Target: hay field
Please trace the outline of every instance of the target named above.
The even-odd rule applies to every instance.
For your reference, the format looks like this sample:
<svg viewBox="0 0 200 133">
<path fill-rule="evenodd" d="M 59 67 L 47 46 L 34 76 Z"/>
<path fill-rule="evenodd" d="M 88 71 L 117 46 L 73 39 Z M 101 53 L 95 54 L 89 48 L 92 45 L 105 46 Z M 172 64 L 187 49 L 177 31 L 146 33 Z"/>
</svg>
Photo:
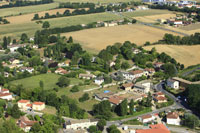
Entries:
<svg viewBox="0 0 200 133">
<path fill-rule="evenodd" d="M 186 26 L 180 27 L 180 29 L 188 31 L 196 30 L 200 29 L 200 23 L 195 23 L 197 24 L 193 24 Z"/>
<path fill-rule="evenodd" d="M 23 14 L 33 13 L 37 12 L 44 11 L 56 8 L 56 6 L 57 8 L 59 4 L 57 3 L 52 3 L 50 4 L 37 5 L 31 6 L 18 7 L 8 8 L 0 9 L 0 16 L 11 16 Z"/>
<path fill-rule="evenodd" d="M 61 3 L 64 2 L 84 2 L 97 3 L 114 3 L 125 2 L 129 2 L 134 1 L 132 0 L 55 0 L 53 1 Z M 133 0 L 135 1 L 140 1 L 142 0 Z"/>
<path fill-rule="evenodd" d="M 161 19 L 168 19 L 174 17 L 176 17 L 176 14 L 172 12 L 171 13 L 165 14 L 154 15 L 139 17 L 133 17 L 139 21 L 151 23 L 155 23 L 159 21 L 156 20 Z"/>
<path fill-rule="evenodd" d="M 57 18 L 49 19 L 48 20 L 52 28 L 57 27 L 62 27 L 81 24 L 86 24 L 99 21 L 117 20 L 121 18 L 120 17 L 113 14 L 107 13 L 97 13 L 95 14 L 81 15 L 66 17 Z M 33 21 L 19 21 L 18 19 L 19 23 L 13 23 L 6 25 L 0 25 L 0 38 L 3 38 L 3 36 L 19 37 L 22 33 L 26 33 L 30 36 L 33 36 L 36 30 L 37 30 L 41 29 L 42 25 L 41 24 L 37 24 Z"/>
<path fill-rule="evenodd" d="M 191 65 L 200 64 L 200 54 L 199 49 L 200 51 L 200 45 L 189 46 L 185 46 L 169 45 L 155 45 L 151 46 L 143 47 L 147 50 L 151 50 L 154 46 L 159 53 L 164 52 L 168 54 L 172 57 L 176 59 L 179 62 L 185 65 L 186 67 Z"/>
<path fill-rule="evenodd" d="M 143 45 L 146 41 L 155 42 L 163 38 L 163 37 L 166 32 L 167 31 L 165 31 L 155 28 L 138 24 L 135 24 L 131 25 L 124 25 L 112 27 L 106 27 L 91 29 L 80 31 L 62 34 L 62 35 L 67 36 L 67 37 L 72 36 L 76 41 L 81 43 L 83 47 L 84 48 L 92 52 L 97 52 L 109 45 L 113 45 L 114 43 L 119 42 L 123 43 L 125 41 L 130 41 L 137 44 L 138 45 Z"/>
</svg>

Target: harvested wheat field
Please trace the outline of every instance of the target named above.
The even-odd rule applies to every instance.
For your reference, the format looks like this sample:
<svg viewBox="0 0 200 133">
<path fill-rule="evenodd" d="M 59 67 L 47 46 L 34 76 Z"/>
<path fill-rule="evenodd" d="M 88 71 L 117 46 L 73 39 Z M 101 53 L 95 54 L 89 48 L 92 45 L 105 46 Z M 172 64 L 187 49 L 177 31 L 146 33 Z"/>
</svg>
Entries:
<svg viewBox="0 0 200 133">
<path fill-rule="evenodd" d="M 151 46 L 143 47 L 147 50 L 151 50 L 154 46 L 159 53 L 164 52 L 170 55 L 170 56 L 174 58 L 179 62 L 185 65 L 186 67 L 191 65 L 200 64 L 200 45 L 186 46 L 169 45 L 155 45 Z"/>
<path fill-rule="evenodd" d="M 161 19 L 169 19 L 173 17 L 176 17 L 176 13 L 172 13 L 174 12 L 168 14 L 154 15 L 149 16 L 137 17 L 133 17 L 136 19 L 143 22 L 154 23 L 159 22 L 156 20 Z"/>
<path fill-rule="evenodd" d="M 155 28 L 138 24 L 133 24 L 135 25 L 124 25 L 112 27 L 107 27 L 91 29 L 74 32 L 62 34 L 63 35 L 67 37 L 71 36 L 75 39 L 74 40 L 81 43 L 83 47 L 84 48 L 91 51 L 92 52 L 97 52 L 107 47 L 105 46 L 111 45 L 117 42 L 121 42 L 122 43 L 125 41 L 130 41 L 137 44 L 138 45 L 143 45 L 146 41 L 155 42 L 163 38 L 163 37 L 166 32 L 167 31 L 165 31 Z"/>
<path fill-rule="evenodd" d="M 6 19 L 12 24 L 17 24 L 21 23 L 30 22 L 33 18 L 36 13 L 30 13 L 32 14 L 28 14 L 17 16 L 7 17 Z M 67 11 L 67 8 L 63 8 L 59 9 L 55 9 L 46 11 L 38 12 L 37 13 L 40 17 L 45 15 L 45 13 L 49 13 L 49 15 L 52 15 L 57 13 L 58 12 L 61 14 L 63 14 L 66 9 Z M 69 9 L 68 10 L 72 11 L 75 9 Z"/>
</svg>

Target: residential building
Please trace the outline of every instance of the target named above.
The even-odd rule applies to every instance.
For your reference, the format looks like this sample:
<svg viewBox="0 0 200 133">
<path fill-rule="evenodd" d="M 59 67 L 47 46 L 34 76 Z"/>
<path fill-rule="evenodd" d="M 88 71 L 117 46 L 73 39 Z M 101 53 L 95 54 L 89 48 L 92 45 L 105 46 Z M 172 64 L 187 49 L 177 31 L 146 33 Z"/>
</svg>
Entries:
<svg viewBox="0 0 200 133">
<path fill-rule="evenodd" d="M 125 90 L 125 91 L 129 91 L 133 90 L 134 84 L 132 83 L 126 83 L 124 84 L 123 84 L 121 88 Z"/>
<path fill-rule="evenodd" d="M 66 123 L 66 129 L 76 130 L 87 129 L 91 126 L 93 125 L 96 126 L 98 122 L 98 120 L 96 119 L 90 119 L 88 120 L 70 120 L 67 122 Z"/>
<path fill-rule="evenodd" d="M 152 83 L 149 81 L 148 80 L 144 80 L 144 81 L 137 82 L 134 86 L 134 91 L 142 93 L 148 93 L 150 90 L 152 86 Z"/>
<path fill-rule="evenodd" d="M 154 68 L 161 68 L 164 63 L 160 62 L 156 62 L 155 64 L 154 62 Z"/>
<path fill-rule="evenodd" d="M 79 74 L 79 78 L 86 79 L 91 79 L 96 78 L 96 76 L 92 74 Z"/>
<path fill-rule="evenodd" d="M 102 75 L 101 77 L 97 77 L 94 82 L 96 83 L 94 84 L 101 85 L 104 81 L 104 79 Z"/>
<path fill-rule="evenodd" d="M 43 102 L 33 102 L 32 107 L 33 110 L 40 111 L 44 109 L 45 109 L 45 103 Z"/>
<path fill-rule="evenodd" d="M 62 68 L 58 68 L 55 72 L 57 74 L 61 74 L 62 75 L 67 74 L 67 71 L 66 70 Z"/>
<path fill-rule="evenodd" d="M 141 52 L 142 51 L 136 48 L 133 48 L 132 50 L 134 54 L 137 54 Z"/>
<path fill-rule="evenodd" d="M 153 68 L 147 68 L 143 70 L 148 73 L 146 74 L 150 76 L 154 75 L 155 71 Z"/>
<path fill-rule="evenodd" d="M 176 125 L 180 125 L 180 123 L 181 121 L 179 116 L 178 113 L 174 112 L 171 112 L 167 114 L 167 124 Z"/>
<path fill-rule="evenodd" d="M 139 117 L 139 119 L 142 123 L 146 123 L 151 122 L 156 119 L 155 118 L 153 115 L 147 114 L 149 115 L 145 115 L 141 117 Z"/>
<path fill-rule="evenodd" d="M 121 72 L 125 80 L 131 80 L 131 82 L 134 78 L 134 75 L 132 73 L 126 72 Z"/>
<path fill-rule="evenodd" d="M 165 2 L 167 0 L 143 0 L 143 2 L 153 3 L 160 2 Z"/>
<path fill-rule="evenodd" d="M 153 94 L 153 95 L 157 97 L 161 96 L 164 97 L 165 97 L 164 93 L 163 93 L 160 91 Z"/>
<path fill-rule="evenodd" d="M 116 63 L 112 61 L 111 63 L 110 61 L 110 65 L 109 63 L 110 67 L 111 67 L 115 65 Z"/>
<path fill-rule="evenodd" d="M 30 73 L 33 73 L 34 69 L 35 68 L 29 67 L 21 67 L 20 70 L 21 72 L 25 72 L 26 71 Z"/>
<path fill-rule="evenodd" d="M 144 75 L 145 74 L 143 70 L 136 70 L 129 72 L 134 75 L 134 78 L 138 78 Z"/>
<path fill-rule="evenodd" d="M 29 107 L 30 101 L 31 100 L 24 100 L 22 99 L 17 102 L 19 108 L 23 110 L 28 110 L 30 106 Z M 28 106 L 27 107 L 27 105 L 28 105 Z"/>
<path fill-rule="evenodd" d="M 167 86 L 174 89 L 179 89 L 179 82 L 175 80 L 171 79 L 168 79 L 167 82 Z"/>
<path fill-rule="evenodd" d="M 153 98 L 155 102 L 159 103 L 163 103 L 167 102 L 167 98 L 162 96 L 157 96 Z"/>
<path fill-rule="evenodd" d="M 16 45 L 8 45 L 8 49 L 10 49 L 10 52 L 14 52 L 18 50 L 17 49 L 21 47 L 24 47 L 28 44 L 18 44 Z"/>
<path fill-rule="evenodd" d="M 8 100 L 9 101 L 13 99 L 12 95 L 9 91 L 8 89 L 2 89 L 2 87 L 0 87 L 0 99 Z"/>
<path fill-rule="evenodd" d="M 20 62 L 20 60 L 12 58 L 8 61 L 12 64 L 19 64 Z"/>
<path fill-rule="evenodd" d="M 26 116 L 24 116 L 20 117 L 21 118 L 17 121 L 17 125 L 23 130 L 25 131 L 23 132 L 29 132 L 32 126 L 36 123 L 37 123 L 37 121 L 33 121 L 29 120 Z"/>
<path fill-rule="evenodd" d="M 107 100 L 112 96 L 115 94 L 111 92 L 105 92 L 103 93 L 98 93 L 94 95 L 95 99 L 99 101 Z"/>
<path fill-rule="evenodd" d="M 151 129 L 138 129 L 134 132 L 137 133 L 170 133 L 169 129 L 164 125 L 162 124 L 157 124 L 155 125 L 150 125 L 149 128 Z"/>
<path fill-rule="evenodd" d="M 125 98 L 115 95 L 110 97 L 109 96 L 109 101 L 111 104 L 111 106 L 115 105 L 119 105 L 123 100 Z"/>
</svg>

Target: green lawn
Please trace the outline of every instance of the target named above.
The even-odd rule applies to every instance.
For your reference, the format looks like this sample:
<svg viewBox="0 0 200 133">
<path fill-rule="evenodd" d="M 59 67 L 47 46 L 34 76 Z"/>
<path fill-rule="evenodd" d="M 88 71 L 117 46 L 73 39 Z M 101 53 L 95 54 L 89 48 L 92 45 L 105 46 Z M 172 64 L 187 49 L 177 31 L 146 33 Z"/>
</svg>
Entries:
<svg viewBox="0 0 200 133">
<path fill-rule="evenodd" d="M 17 85 L 22 84 L 26 89 L 39 87 L 39 82 L 42 81 L 44 82 L 44 89 L 49 90 L 59 86 L 56 85 L 57 81 L 58 83 L 58 78 L 61 77 L 60 75 L 52 73 L 48 73 L 50 74 L 43 74 L 39 75 L 26 78 L 18 80 L 12 81 L 11 84 L 13 85 Z M 70 84 L 73 85 L 73 84 L 77 84 L 83 81 L 79 80 L 81 79 L 69 78 L 71 82 Z"/>
<path fill-rule="evenodd" d="M 142 124 L 139 120 L 135 119 L 131 120 L 130 120 L 123 123 L 123 124 L 134 125 L 142 125 Z"/>
<path fill-rule="evenodd" d="M 171 11 L 165 10 L 151 9 L 147 10 L 141 10 L 132 12 L 128 12 L 124 13 L 123 14 L 129 17 L 135 17 L 148 16 L 155 15 L 164 14 L 173 13 Z"/>
<path fill-rule="evenodd" d="M 140 0 L 53 0 L 56 2 L 84 2 L 97 3 L 114 3 L 125 2 L 138 1 L 142 1 Z"/>
<path fill-rule="evenodd" d="M 21 14 L 35 13 L 36 12 L 44 11 L 52 9 L 58 7 L 59 4 L 57 3 L 52 3 L 50 4 L 46 4 L 40 5 L 30 6 L 18 7 L 8 8 L 0 9 L 0 16 L 10 16 L 14 15 L 13 16 Z"/>
<path fill-rule="evenodd" d="M 75 16 L 65 17 L 49 19 L 48 19 L 44 21 L 49 21 L 50 24 L 52 28 L 57 27 L 62 27 L 75 25 L 82 24 L 86 24 L 99 21 L 117 20 L 121 18 L 120 17 L 113 14 L 107 13 L 97 13 L 95 14 L 81 15 Z M 2 36 L 20 37 L 22 33 L 26 33 L 31 37 L 33 36 L 36 31 L 41 29 L 42 25 L 40 24 L 36 24 L 35 21 L 29 21 L 31 22 L 27 22 L 15 24 L 0 25 L 0 38 L 4 37 Z"/>
</svg>

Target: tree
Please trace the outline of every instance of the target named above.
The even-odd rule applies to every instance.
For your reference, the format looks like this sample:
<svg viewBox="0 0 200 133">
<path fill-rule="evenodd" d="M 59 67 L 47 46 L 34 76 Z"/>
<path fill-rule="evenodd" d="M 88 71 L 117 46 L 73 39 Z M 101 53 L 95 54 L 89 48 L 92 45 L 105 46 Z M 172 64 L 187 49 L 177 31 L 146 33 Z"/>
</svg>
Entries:
<svg viewBox="0 0 200 133">
<path fill-rule="evenodd" d="M 165 65 L 163 66 L 165 74 L 170 77 L 174 76 L 177 72 L 177 70 L 175 66 L 173 65 L 175 64 L 168 63 L 167 64 L 163 64 Z"/>
<path fill-rule="evenodd" d="M 70 35 L 68 42 L 69 43 L 73 43 L 73 39 Z"/>
<path fill-rule="evenodd" d="M 104 130 L 104 126 L 106 126 L 106 120 L 102 119 L 98 121 L 100 122 L 97 123 L 98 130 L 103 131 Z"/>
<path fill-rule="evenodd" d="M 58 84 L 57 82 L 58 86 L 62 87 L 66 87 L 70 85 L 70 79 L 66 78 L 68 77 L 62 76 L 58 79 Z"/>
<path fill-rule="evenodd" d="M 97 131 L 97 127 L 94 125 L 93 125 L 89 127 L 89 133 L 96 133 Z"/>
<path fill-rule="evenodd" d="M 75 87 L 74 85 L 70 91 L 73 92 L 78 92 L 79 90 L 79 88 L 76 84 Z"/>
<path fill-rule="evenodd" d="M 31 128 L 30 132 L 37 133 L 41 131 L 41 127 L 39 123 L 38 122 L 34 124 Z"/>
<path fill-rule="evenodd" d="M 61 115 L 69 117 L 70 115 L 70 113 L 69 106 L 66 105 L 64 106 L 65 105 L 61 106 L 60 105 L 59 112 Z"/>
<path fill-rule="evenodd" d="M 41 81 L 39 82 L 40 88 L 44 89 L 44 83 L 45 82 Z"/>
<path fill-rule="evenodd" d="M 84 93 L 82 96 L 82 97 L 79 98 L 79 102 L 83 102 L 89 100 L 89 94 L 88 93 Z"/>
<path fill-rule="evenodd" d="M 23 42 L 27 42 L 28 41 L 28 37 L 26 33 L 24 33 L 21 35 L 21 39 L 19 39 Z"/>
<path fill-rule="evenodd" d="M 7 49 L 8 42 L 7 41 L 7 37 L 4 37 L 3 40 L 3 48 L 6 49 Z"/>
<path fill-rule="evenodd" d="M 183 124 L 188 127 L 193 128 L 198 127 L 200 124 L 199 118 L 196 116 L 192 114 L 185 114 Z"/>
<path fill-rule="evenodd" d="M 20 112 L 19 108 L 17 104 L 14 104 L 11 110 L 11 116 L 16 119 L 18 119 L 20 117 L 21 113 L 21 110 Z"/>
<path fill-rule="evenodd" d="M 2 123 L 0 127 L 0 132 L 3 133 L 21 133 L 20 128 L 16 125 L 16 121 L 15 120 L 11 118 L 11 119 L 4 121 Z"/>
<path fill-rule="evenodd" d="M 136 19 L 132 19 L 132 22 L 133 24 L 137 22 L 137 20 Z"/>
<path fill-rule="evenodd" d="M 130 67 L 129 63 L 126 61 L 124 61 L 121 66 L 121 68 L 126 70 L 127 69 Z"/>
<path fill-rule="evenodd" d="M 127 109 L 127 99 L 123 100 L 119 105 L 119 115 L 121 116 L 123 116 L 127 115 L 128 110 Z"/>
<path fill-rule="evenodd" d="M 111 125 L 109 128 L 108 126 L 108 130 L 107 128 L 108 133 L 119 133 L 121 132 L 117 129 L 116 125 Z"/>
<path fill-rule="evenodd" d="M 46 29 L 50 27 L 50 25 L 48 21 L 45 21 L 43 24 L 42 28 Z"/>
<path fill-rule="evenodd" d="M 130 113 L 130 115 L 133 115 L 134 107 L 134 102 L 132 98 L 129 105 Z"/>
<path fill-rule="evenodd" d="M 39 15 L 38 14 L 34 14 L 33 20 L 38 20 L 39 19 Z"/>
</svg>

